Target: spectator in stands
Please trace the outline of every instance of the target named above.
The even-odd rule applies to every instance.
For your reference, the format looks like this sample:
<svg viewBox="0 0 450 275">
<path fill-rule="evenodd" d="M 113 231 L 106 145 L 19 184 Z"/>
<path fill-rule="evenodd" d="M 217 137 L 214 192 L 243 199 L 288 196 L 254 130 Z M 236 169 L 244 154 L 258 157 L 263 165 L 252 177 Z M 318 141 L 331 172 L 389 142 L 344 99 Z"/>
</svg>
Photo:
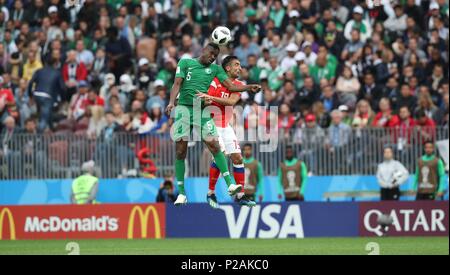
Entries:
<svg viewBox="0 0 450 275">
<path fill-rule="evenodd" d="M 444 164 L 442 160 L 436 155 L 435 150 L 435 144 L 431 141 L 427 141 L 425 144 L 424 155 L 417 160 L 417 164 L 414 182 L 414 190 L 417 190 L 416 200 L 434 200 L 438 198 L 442 198 L 445 193 L 447 188 L 446 183 L 446 176 Z"/>
<path fill-rule="evenodd" d="M 304 78 L 304 85 L 302 89 L 298 92 L 296 96 L 296 100 L 297 104 L 293 106 L 298 106 L 295 110 L 302 112 L 311 108 L 313 104 L 319 97 L 319 92 L 316 85 L 315 86 L 314 81 L 312 77 L 308 76 Z M 294 102 L 290 102 L 291 104 Z"/>
<path fill-rule="evenodd" d="M 297 45 L 294 43 L 290 43 L 285 49 L 285 50 L 287 54 L 282 60 L 280 65 L 282 70 L 286 72 L 287 71 L 291 70 L 293 67 L 297 65 L 297 63 L 295 59 L 295 56 L 298 51 L 299 50 Z"/>
<path fill-rule="evenodd" d="M 376 115 L 372 124 L 373 127 L 380 128 L 393 128 L 397 126 L 398 126 L 399 120 L 398 115 L 394 114 L 391 108 L 391 104 L 389 99 L 387 98 L 382 98 L 379 103 L 379 110 L 380 110 Z"/>
<path fill-rule="evenodd" d="M 76 56 L 77 54 L 76 60 L 78 64 L 82 64 L 86 67 L 87 71 L 91 71 L 95 58 L 93 54 L 90 50 L 86 49 L 85 47 L 84 40 L 80 39 L 76 41 Z"/>
<path fill-rule="evenodd" d="M 240 36 L 239 41 L 240 41 L 239 45 L 234 51 L 234 55 L 238 57 L 241 62 L 241 66 L 243 67 L 247 67 L 248 63 L 247 64 L 248 56 L 251 55 L 259 55 L 260 51 L 258 45 L 253 42 L 251 42 L 251 40 L 248 34 L 244 33 Z"/>
<path fill-rule="evenodd" d="M 338 97 L 337 93 L 334 90 L 333 86 L 329 85 L 325 85 L 324 87 L 321 87 L 322 93 L 320 97 L 320 101 L 322 102 L 327 113 L 329 113 L 333 110 L 338 108 L 341 104 Z"/>
<path fill-rule="evenodd" d="M 149 60 L 146 58 L 141 58 L 138 63 L 138 69 L 137 73 L 136 78 L 138 82 L 138 88 L 141 89 L 146 90 L 144 91 L 148 92 L 150 87 L 150 83 L 155 80 L 155 74 L 151 69 L 149 65 Z"/>
<path fill-rule="evenodd" d="M 261 74 L 260 75 L 260 81 L 264 81 L 262 80 L 265 79 L 268 81 L 268 85 L 270 89 L 274 91 L 278 91 L 281 87 L 283 84 L 283 75 L 284 73 L 280 66 L 276 57 L 271 57 L 269 62 L 270 66 L 270 68 L 262 70 Z"/>
<path fill-rule="evenodd" d="M 404 58 L 403 56 L 404 64 L 406 65 L 410 59 L 410 55 L 414 54 L 418 57 L 420 61 L 426 60 L 427 59 L 426 54 L 423 50 L 421 50 L 418 44 L 418 39 L 415 37 L 411 37 L 409 40 L 408 44 L 408 48 L 405 53 Z"/>
<path fill-rule="evenodd" d="M 105 106 L 105 102 L 104 99 L 97 94 L 98 93 L 96 89 L 90 86 L 87 94 L 87 98 L 83 101 L 82 105 L 83 105 L 85 109 L 87 109 L 92 106 Z"/>
<path fill-rule="evenodd" d="M 22 78 L 28 81 L 30 80 L 35 72 L 43 67 L 42 63 L 40 61 L 37 57 L 37 53 L 33 51 L 30 51 L 27 56 L 28 58 L 26 62 L 24 64 L 22 69 L 23 73 L 22 74 Z"/>
<path fill-rule="evenodd" d="M 343 60 L 347 60 L 351 57 L 356 55 L 360 55 L 364 46 L 364 44 L 361 40 L 360 31 L 354 28 L 351 32 L 351 39 L 348 40 L 347 44 L 345 44 L 344 48 L 341 54 L 341 59 Z"/>
<path fill-rule="evenodd" d="M 158 79 L 159 80 L 154 81 L 154 85 L 155 91 L 153 95 L 147 101 L 145 105 L 147 112 L 150 112 L 151 108 L 155 102 L 156 103 L 157 103 L 164 108 L 167 106 L 167 97 L 166 88 L 163 81 Z"/>
<path fill-rule="evenodd" d="M 361 99 L 357 104 L 353 119 L 351 124 L 353 128 L 359 129 L 363 129 L 371 126 L 373 121 L 375 117 L 375 114 L 372 109 L 368 101 L 364 99 Z"/>
<path fill-rule="evenodd" d="M 436 112 L 434 117 L 433 120 L 436 121 L 437 125 L 440 126 L 444 126 L 448 127 L 449 123 L 449 93 L 447 93 L 443 95 L 443 104 L 441 108 Z"/>
<path fill-rule="evenodd" d="M 338 108 L 339 112 L 340 110 L 342 114 L 342 121 L 343 123 L 348 125 L 351 126 L 352 124 L 353 119 L 348 106 L 346 105 L 340 105 Z"/>
<path fill-rule="evenodd" d="M 45 67 L 35 72 L 28 86 L 28 94 L 33 97 L 38 107 L 40 115 L 38 126 L 39 131 L 44 131 L 47 127 L 51 128 L 52 118 L 52 109 L 54 104 L 58 102 L 64 93 L 65 87 L 63 79 L 60 72 L 55 68 L 56 60 L 50 59 Z"/>
<path fill-rule="evenodd" d="M 78 82 L 87 81 L 88 72 L 86 66 L 81 62 L 77 62 L 77 52 L 72 50 L 67 53 L 67 58 L 65 63 L 62 69 L 62 75 L 68 92 L 64 95 L 63 100 L 68 102 L 77 91 Z"/>
<path fill-rule="evenodd" d="M 323 129 L 317 124 L 315 114 L 307 114 L 305 117 L 305 122 L 304 127 L 301 128 L 296 136 L 301 140 L 303 150 L 301 152 L 302 157 L 308 164 L 308 166 L 312 172 L 318 172 L 318 168 L 316 156 L 321 147 L 325 140 L 325 133 Z"/>
<path fill-rule="evenodd" d="M 104 82 L 100 89 L 100 93 L 99 96 L 107 100 L 108 101 L 111 89 L 115 86 L 116 79 L 115 78 L 114 74 L 109 73 L 105 75 Z"/>
<path fill-rule="evenodd" d="M 399 200 L 401 195 L 399 187 L 407 181 L 409 176 L 409 172 L 402 163 L 394 159 L 394 153 L 392 147 L 386 147 L 384 150 L 384 161 L 378 165 L 376 177 L 381 188 L 380 195 L 381 201 L 395 200 Z"/>
<path fill-rule="evenodd" d="M 151 122 L 151 128 L 150 133 L 155 134 L 159 134 L 166 133 L 168 130 L 168 119 L 167 117 L 162 110 L 162 106 L 158 103 L 156 102 L 151 106 L 151 110 L 149 114 L 149 118 Z"/>
<path fill-rule="evenodd" d="M 95 204 L 98 191 L 98 187 L 99 179 L 94 176 L 94 172 L 95 164 L 93 161 L 90 161 L 82 164 L 81 170 L 83 174 L 75 179 L 72 184 L 71 191 L 71 203 L 80 205 L 81 204 Z"/>
<path fill-rule="evenodd" d="M 80 81 L 78 84 L 78 90 L 72 97 L 70 101 L 68 116 L 68 119 L 77 121 L 81 119 L 85 114 L 86 110 L 86 103 L 88 100 L 88 93 L 90 89 L 90 86 L 88 82 L 84 81 Z"/>
<path fill-rule="evenodd" d="M 413 132 L 415 127 L 416 127 L 416 121 L 411 117 L 411 113 L 407 106 L 404 106 L 400 108 L 399 113 L 399 119 L 400 119 L 398 127 L 398 135 L 397 144 L 398 144 L 402 147 L 407 144 L 410 144 L 413 136 Z"/>
<path fill-rule="evenodd" d="M 418 104 L 415 110 L 415 112 L 419 112 L 421 110 L 425 112 L 427 116 L 427 117 L 432 118 L 435 116 L 439 109 L 438 108 L 433 102 L 431 97 L 429 93 L 420 93 L 418 99 Z"/>
<path fill-rule="evenodd" d="M 115 76 L 118 80 L 122 74 L 123 75 L 127 69 L 131 68 L 131 63 L 130 58 L 132 54 L 131 46 L 126 38 L 119 36 L 118 28 L 114 27 L 107 28 L 107 34 L 108 40 L 105 46 L 105 48 L 108 60 L 108 68 Z"/>
<path fill-rule="evenodd" d="M 368 21 L 364 20 L 364 11 L 362 7 L 360 6 L 355 6 L 353 9 L 353 16 L 352 14 L 353 19 L 350 20 L 346 23 L 344 31 L 345 38 L 349 41 L 352 40 L 353 36 L 353 31 L 359 31 L 357 32 L 361 34 L 361 39 L 362 43 L 365 43 L 372 35 L 372 26 Z"/>
<path fill-rule="evenodd" d="M 325 144 L 326 148 L 331 152 L 333 152 L 342 148 L 347 145 L 350 141 L 352 131 L 350 126 L 342 122 L 343 118 L 342 112 L 338 110 L 334 110 L 331 114 L 331 118 L 332 122 L 328 130 L 328 136 L 327 140 Z"/>
<path fill-rule="evenodd" d="M 345 66 L 341 75 L 338 77 L 336 85 L 336 91 L 338 92 L 341 103 L 350 106 L 355 106 L 357 99 L 358 93 L 360 89 L 361 85 L 357 77 L 354 76 L 352 71 L 350 67 Z"/>
<path fill-rule="evenodd" d="M 404 12 L 403 6 L 399 4 L 395 4 L 394 7 L 394 13 L 390 14 L 389 13 L 389 18 L 385 21 L 384 22 L 384 27 L 385 27 L 387 31 L 391 32 L 391 37 L 401 37 L 406 29 L 407 29 L 407 17 L 408 17 Z"/>
<path fill-rule="evenodd" d="M 46 175 L 46 168 L 48 165 L 47 150 L 48 150 L 46 142 L 44 140 L 42 135 L 38 135 L 37 123 L 34 117 L 30 117 L 25 121 L 25 125 L 24 129 L 22 133 L 20 142 L 23 144 L 21 156 L 21 163 L 25 164 L 30 163 L 32 164 L 32 169 L 34 170 L 31 174 L 24 170 L 24 175 L 30 176 L 33 175 L 41 178 Z"/>
<path fill-rule="evenodd" d="M 13 91 L 10 89 L 5 87 L 4 78 L 0 76 L 0 123 L 4 122 L 5 118 L 9 116 L 13 117 L 18 123 L 19 117 L 19 111 L 17 108 L 17 106 Z M 1 126 L 0 129 L 1 131 Z"/>
<path fill-rule="evenodd" d="M 290 133 L 295 123 L 296 118 L 295 117 L 293 113 L 291 112 L 290 105 L 289 105 L 285 103 L 280 106 L 280 113 L 278 119 L 278 128 L 286 140 L 290 139 Z"/>
<path fill-rule="evenodd" d="M 430 118 L 424 110 L 418 110 L 416 114 L 416 125 L 418 129 L 419 139 L 420 141 L 424 142 L 430 140 L 435 140 L 436 134 L 436 125 L 432 118 Z"/>
<path fill-rule="evenodd" d="M 395 100 L 395 106 L 397 111 L 401 108 L 399 107 L 407 106 L 410 111 L 414 111 L 416 109 L 417 103 L 417 97 L 413 95 L 410 89 L 409 88 L 408 84 L 402 84 L 401 86 L 400 93 L 399 95 L 394 97 L 393 100 Z M 389 98 L 391 98 L 390 95 Z"/>
<path fill-rule="evenodd" d="M 115 116 L 115 120 L 119 125 L 123 125 L 124 123 L 124 117 L 126 114 L 122 107 L 120 103 L 114 103 L 112 106 L 111 111 L 114 115 Z"/>
<path fill-rule="evenodd" d="M 312 47 L 312 43 L 308 41 L 305 41 L 302 45 L 302 52 L 303 52 L 305 56 L 304 57 L 305 64 L 309 66 L 313 66 L 316 63 L 317 55 L 313 50 Z"/>
<path fill-rule="evenodd" d="M 278 197 L 280 200 L 284 194 L 285 201 L 304 201 L 304 196 L 307 184 L 308 177 L 308 173 L 306 165 L 303 161 L 296 159 L 294 149 L 292 146 L 287 146 L 285 153 L 286 159 L 280 164 L 280 168 L 278 169 L 279 187 L 279 192 Z"/>
<path fill-rule="evenodd" d="M 153 122 L 150 118 L 148 114 L 144 110 L 139 102 L 135 101 L 132 103 L 131 114 L 133 129 L 139 134 L 146 134 L 150 133 L 154 126 L 155 126 L 161 121 L 155 119 L 155 125 Z M 157 106 L 158 109 L 161 106 Z M 161 116 L 162 118 L 162 113 Z"/>
<path fill-rule="evenodd" d="M 316 118 L 316 120 L 318 124 L 321 128 L 327 128 L 329 127 L 331 122 L 331 118 L 330 113 L 327 112 L 322 102 L 318 101 L 313 104 L 311 110 L 312 114 L 314 114 Z"/>
<path fill-rule="evenodd" d="M 372 102 L 372 108 L 377 110 L 379 101 L 383 96 L 383 92 L 381 87 L 375 83 L 375 79 L 373 73 L 369 72 L 367 72 L 364 76 L 364 85 L 362 85 L 361 89 L 359 92 L 359 97 L 365 99 L 369 102 Z"/>
<path fill-rule="evenodd" d="M 89 75 L 89 79 L 92 81 L 98 81 L 102 82 L 105 78 L 105 77 L 108 73 L 108 67 L 107 69 L 108 62 L 104 48 L 100 47 L 101 48 L 98 48 L 95 54 L 95 58 L 93 62 L 91 71 Z"/>
<path fill-rule="evenodd" d="M 335 69 L 336 69 L 335 65 L 327 60 L 327 54 L 324 52 L 322 52 L 318 54 L 315 64 L 309 67 L 310 71 L 310 75 L 314 78 L 315 83 L 319 83 L 321 79 L 333 80 L 335 77 Z"/>
<path fill-rule="evenodd" d="M 89 107 L 91 116 L 90 115 L 88 128 L 86 133 L 88 137 L 94 139 L 98 137 L 101 133 L 102 129 L 106 126 L 106 122 L 104 116 L 104 107 L 99 105 L 92 105 Z"/>
<path fill-rule="evenodd" d="M 21 150 L 18 136 L 20 133 L 20 129 L 16 125 L 14 118 L 9 116 L 4 121 L 4 126 L 2 131 L 0 134 L 0 143 L 1 141 L 0 160 L 7 163 L 8 171 L 7 178 L 19 178 L 21 174 L 22 170 L 22 166 L 20 160 L 21 155 L 20 148 Z"/>
</svg>

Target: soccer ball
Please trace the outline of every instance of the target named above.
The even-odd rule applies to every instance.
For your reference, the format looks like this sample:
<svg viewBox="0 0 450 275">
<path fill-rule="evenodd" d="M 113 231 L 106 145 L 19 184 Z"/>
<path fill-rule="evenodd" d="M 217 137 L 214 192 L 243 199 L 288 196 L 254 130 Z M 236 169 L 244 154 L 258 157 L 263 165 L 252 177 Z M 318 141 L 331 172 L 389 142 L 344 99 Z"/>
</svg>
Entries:
<svg viewBox="0 0 450 275">
<path fill-rule="evenodd" d="M 232 39 L 231 35 L 231 31 L 226 27 L 222 26 L 218 26 L 220 27 L 215 28 L 211 35 L 211 39 L 214 44 L 221 45 L 219 46 L 225 45 Z"/>
</svg>

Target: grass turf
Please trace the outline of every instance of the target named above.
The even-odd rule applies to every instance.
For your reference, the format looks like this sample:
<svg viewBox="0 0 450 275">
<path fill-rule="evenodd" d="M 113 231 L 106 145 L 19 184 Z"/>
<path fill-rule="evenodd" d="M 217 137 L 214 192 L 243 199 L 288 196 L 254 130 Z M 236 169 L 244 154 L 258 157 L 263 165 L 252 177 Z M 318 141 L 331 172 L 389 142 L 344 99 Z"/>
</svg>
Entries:
<svg viewBox="0 0 450 275">
<path fill-rule="evenodd" d="M 404 237 L 400 238 L 389 237 L 387 238 L 320 238 L 298 239 L 272 239 L 268 240 L 258 239 L 176 239 L 154 240 L 78 240 L 81 255 L 94 254 L 120 254 L 167 255 L 187 255 L 191 254 L 204 255 L 332 255 L 347 255 L 354 254 L 367 255 L 366 244 L 370 242 L 378 242 L 381 255 L 397 255 L 434 254 L 449 255 L 449 237 L 408 238 Z M 67 254 L 66 245 L 71 241 L 63 240 L 25 241 L 0 241 L 0 254 Z"/>
</svg>

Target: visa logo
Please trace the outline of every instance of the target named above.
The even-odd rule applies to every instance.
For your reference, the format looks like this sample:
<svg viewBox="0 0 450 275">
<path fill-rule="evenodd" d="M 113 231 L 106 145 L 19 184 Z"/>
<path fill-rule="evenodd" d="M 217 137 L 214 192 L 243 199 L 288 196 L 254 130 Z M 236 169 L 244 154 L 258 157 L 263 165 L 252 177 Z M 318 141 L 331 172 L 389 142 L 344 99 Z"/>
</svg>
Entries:
<svg viewBox="0 0 450 275">
<path fill-rule="evenodd" d="M 299 205 L 286 205 L 283 207 L 279 204 L 271 204 L 267 205 L 258 205 L 252 208 L 246 207 L 238 208 L 235 214 L 235 208 L 231 205 L 222 205 L 220 207 L 225 213 L 229 233 L 231 238 L 285 238 L 289 237 L 304 238 L 304 233 L 300 207 Z M 245 232 L 246 228 L 246 236 L 243 236 Z M 282 209 L 287 207 L 287 209 Z"/>
</svg>

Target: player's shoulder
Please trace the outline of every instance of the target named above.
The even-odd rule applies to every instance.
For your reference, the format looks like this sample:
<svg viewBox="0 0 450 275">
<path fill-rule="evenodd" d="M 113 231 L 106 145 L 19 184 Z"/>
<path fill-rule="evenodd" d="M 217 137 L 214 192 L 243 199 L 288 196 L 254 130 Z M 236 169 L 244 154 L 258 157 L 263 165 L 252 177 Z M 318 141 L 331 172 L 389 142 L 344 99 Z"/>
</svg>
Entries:
<svg viewBox="0 0 450 275">
<path fill-rule="evenodd" d="M 217 88 L 221 88 L 222 86 L 221 82 L 220 81 L 217 77 L 214 77 L 214 78 L 211 83 L 211 86 L 217 89 Z"/>
<path fill-rule="evenodd" d="M 196 61 L 194 60 L 196 59 L 188 58 L 183 58 L 181 59 L 180 59 L 178 63 L 181 64 L 191 64 Z"/>
</svg>

